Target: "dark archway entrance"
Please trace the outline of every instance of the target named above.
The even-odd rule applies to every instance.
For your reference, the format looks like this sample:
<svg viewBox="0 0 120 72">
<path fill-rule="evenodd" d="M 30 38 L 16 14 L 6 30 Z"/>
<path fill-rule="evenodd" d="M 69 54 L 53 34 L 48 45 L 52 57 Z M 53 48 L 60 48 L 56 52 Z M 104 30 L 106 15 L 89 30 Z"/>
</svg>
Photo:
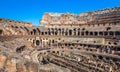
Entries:
<svg viewBox="0 0 120 72">
<path fill-rule="evenodd" d="M 38 40 L 36 40 L 36 45 L 39 46 L 40 45 L 40 41 Z"/>
<path fill-rule="evenodd" d="M 71 37 L 72 33 L 72 30 L 69 30 L 69 34 Z"/>
<path fill-rule="evenodd" d="M 1 30 L 0 30 L 0 34 L 1 36 L 3 31 Z"/>
</svg>

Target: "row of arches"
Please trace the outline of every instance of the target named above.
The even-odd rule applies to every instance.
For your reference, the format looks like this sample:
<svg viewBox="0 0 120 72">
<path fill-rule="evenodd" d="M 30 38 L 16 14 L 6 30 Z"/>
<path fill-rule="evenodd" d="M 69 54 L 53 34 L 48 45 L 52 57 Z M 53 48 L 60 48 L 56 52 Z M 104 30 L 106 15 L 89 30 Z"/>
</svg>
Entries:
<svg viewBox="0 0 120 72">
<path fill-rule="evenodd" d="M 96 45 L 88 44 L 74 43 L 59 43 L 58 46 L 58 48 L 64 48 L 71 49 L 75 49 L 82 50 L 82 49 L 87 51 L 91 51 L 101 53 L 109 53 L 110 54 L 114 52 L 115 51 L 120 51 L 120 47 L 113 46 L 105 45 Z"/>
<path fill-rule="evenodd" d="M 4 30 L 4 33 L 2 34 L 7 35 L 12 34 L 11 35 L 17 34 L 15 35 L 31 35 L 29 33 L 29 29 L 27 27 L 23 26 L 21 26 L 9 25 L 10 26 L 6 26 Z M 8 34 L 8 31 L 10 33 Z"/>
<path fill-rule="evenodd" d="M 26 39 L 30 42 L 31 42 L 33 47 L 45 48 L 49 48 L 54 47 L 57 43 L 58 39 L 50 38 L 49 39 L 45 37 L 46 38 L 42 37 L 44 38 L 39 37 L 35 37 L 37 38 L 32 38 Z"/>
<path fill-rule="evenodd" d="M 31 30 L 31 35 L 49 35 L 62 36 L 60 35 L 65 36 L 119 36 L 120 34 L 120 32 L 118 31 L 86 31 L 82 30 L 82 31 L 74 29 L 75 30 L 70 29 L 65 31 L 57 30 L 50 30 L 43 32 L 38 29 L 36 31 L 34 28 L 32 32 Z"/>
</svg>

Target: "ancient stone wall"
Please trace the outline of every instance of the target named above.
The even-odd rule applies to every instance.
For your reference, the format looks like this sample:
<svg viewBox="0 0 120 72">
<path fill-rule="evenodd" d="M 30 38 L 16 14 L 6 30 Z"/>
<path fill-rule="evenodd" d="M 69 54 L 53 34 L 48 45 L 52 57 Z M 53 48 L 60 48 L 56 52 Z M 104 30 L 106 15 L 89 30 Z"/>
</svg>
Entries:
<svg viewBox="0 0 120 72">
<path fill-rule="evenodd" d="M 120 19 L 120 15 L 119 10 L 120 12 L 120 7 L 116 7 L 114 8 L 94 11 L 92 12 L 86 12 L 76 15 L 78 14 L 64 13 L 45 13 L 41 21 L 41 24 L 45 24 L 45 26 L 32 26 L 32 24 L 28 22 L 24 22 L 13 20 L 4 19 L 0 19 L 0 26 L 1 24 L 0 33 L 0 52 L 6 52 L 11 54 L 14 53 L 18 56 L 16 57 L 21 61 L 23 61 L 27 59 L 31 61 L 30 63 L 27 61 L 23 62 L 23 66 L 19 63 L 14 63 L 14 59 L 12 59 L 13 57 L 8 58 L 9 56 L 4 55 L 0 54 L 0 71 L 4 70 L 8 70 L 12 72 L 14 72 L 18 69 L 18 72 L 35 71 L 35 72 L 39 69 L 37 69 L 38 65 L 39 64 L 44 63 L 42 64 L 51 63 L 59 66 L 62 68 L 66 68 L 71 70 L 71 72 L 78 72 L 82 71 L 87 72 L 85 71 L 98 72 L 96 71 L 103 72 L 115 72 L 115 70 L 119 70 L 120 68 Z M 34 65 L 34 63 L 37 63 L 37 65 Z M 3 65 L 5 68 L 7 69 L 3 69 Z M 37 67 L 34 68 L 34 66 L 37 66 Z M 18 58 L 22 58 L 24 59 L 20 59 Z"/>
<path fill-rule="evenodd" d="M 5 25 L 13 25 L 20 26 L 24 26 L 31 27 L 32 25 L 32 23 L 30 22 L 25 22 L 13 20 L 8 19 L 0 18 L 0 24 Z"/>
<path fill-rule="evenodd" d="M 47 28 L 47 26 L 51 26 L 54 25 L 52 26 L 56 25 L 59 26 L 61 24 L 66 25 L 67 23 L 67 27 L 68 26 L 72 24 L 73 26 L 77 24 L 90 24 L 94 22 L 101 22 L 107 20 L 107 18 L 111 18 L 111 20 L 115 20 L 112 18 L 115 16 L 119 16 L 120 14 L 120 7 L 116 7 L 114 8 L 109 8 L 101 10 L 98 10 L 90 12 L 86 12 L 78 14 L 64 13 L 44 13 L 44 14 L 40 22 L 40 25 L 44 24 Z"/>
</svg>

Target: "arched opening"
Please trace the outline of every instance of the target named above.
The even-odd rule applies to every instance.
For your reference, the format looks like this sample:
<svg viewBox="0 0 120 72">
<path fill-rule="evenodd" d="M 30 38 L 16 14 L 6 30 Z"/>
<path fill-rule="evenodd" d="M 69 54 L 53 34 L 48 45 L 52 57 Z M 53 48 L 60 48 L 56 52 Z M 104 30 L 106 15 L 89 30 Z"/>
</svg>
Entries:
<svg viewBox="0 0 120 72">
<path fill-rule="evenodd" d="M 27 31 L 28 34 L 29 34 L 29 31 L 28 28 L 26 27 L 23 28 L 24 29 Z M 22 27 L 21 27 L 22 28 Z"/>
<path fill-rule="evenodd" d="M 99 35 L 102 36 L 103 36 L 103 32 L 99 32 Z"/>
<path fill-rule="evenodd" d="M 44 32 L 41 32 L 41 35 L 44 35 Z"/>
<path fill-rule="evenodd" d="M 38 27 L 37 30 L 39 35 L 40 35 L 40 31 Z"/>
<path fill-rule="evenodd" d="M 93 55 L 93 58 L 96 58 L 96 55 Z"/>
<path fill-rule="evenodd" d="M 54 35 L 54 29 L 51 31 L 52 35 Z"/>
<path fill-rule="evenodd" d="M 33 35 L 33 32 L 31 30 L 31 35 Z"/>
<path fill-rule="evenodd" d="M 69 30 L 69 34 L 71 37 L 72 33 L 72 30 Z"/>
<path fill-rule="evenodd" d="M 0 30 L 0 34 L 1 36 L 3 31 L 1 30 Z"/>
<path fill-rule="evenodd" d="M 48 31 L 48 35 L 51 35 L 50 31 Z"/>
<path fill-rule="evenodd" d="M 40 41 L 38 40 L 36 40 L 36 45 L 39 46 L 40 45 Z"/>
<path fill-rule="evenodd" d="M 98 56 L 98 57 L 101 61 L 103 58 L 102 56 Z"/>
<path fill-rule="evenodd" d="M 25 49 L 25 45 L 21 46 L 16 48 L 16 52 L 20 53 L 21 52 Z"/>
<path fill-rule="evenodd" d="M 116 31 L 115 34 L 116 35 L 120 35 L 120 32 Z"/>
<path fill-rule="evenodd" d="M 106 29 L 108 32 L 111 28 L 112 27 L 107 27 Z"/>
<path fill-rule="evenodd" d="M 80 35 L 80 31 L 78 31 L 78 37 Z"/>
<path fill-rule="evenodd" d="M 74 37 L 76 34 L 76 27 L 74 30 Z"/>
<path fill-rule="evenodd" d="M 54 43 L 54 40 L 52 40 L 52 43 Z"/>
<path fill-rule="evenodd" d="M 113 32 L 109 32 L 109 35 L 114 35 L 114 33 Z"/>
<path fill-rule="evenodd" d="M 17 26 L 15 26 L 15 28 L 20 28 Z"/>
<path fill-rule="evenodd" d="M 109 13 L 105 13 L 105 16 L 109 16 Z"/>
<path fill-rule="evenodd" d="M 105 36 L 108 35 L 108 32 L 105 32 L 104 34 Z"/>
<path fill-rule="evenodd" d="M 91 37 L 93 34 L 93 32 L 90 32 Z"/>
<path fill-rule="evenodd" d="M 64 35 L 64 28 L 62 28 L 62 35 Z"/>
<path fill-rule="evenodd" d="M 68 46 L 71 46 L 71 44 L 68 44 Z"/>
<path fill-rule="evenodd" d="M 57 54 L 59 54 L 59 51 L 57 51 Z"/>
<path fill-rule="evenodd" d="M 99 34 L 96 32 L 94 32 L 94 35 L 97 36 Z"/>
<path fill-rule="evenodd" d="M 74 28 L 74 31 L 76 31 L 76 28 Z"/>
<path fill-rule="evenodd" d="M 68 34 L 68 32 L 65 32 L 66 37 Z"/>
<path fill-rule="evenodd" d="M 58 30 L 61 31 L 60 27 Z"/>
<path fill-rule="evenodd" d="M 61 34 L 61 29 L 58 29 L 58 33 Z"/>
<path fill-rule="evenodd" d="M 34 35 L 36 35 L 36 30 L 34 28 L 33 31 Z"/>
<path fill-rule="evenodd" d="M 88 31 L 86 31 L 86 35 L 88 35 Z"/>
<path fill-rule="evenodd" d="M 55 31 L 55 35 L 59 34 L 57 33 L 59 32 Z"/>
<path fill-rule="evenodd" d="M 45 32 L 45 36 L 46 35 L 49 33 Z"/>
<path fill-rule="evenodd" d="M 74 46 L 76 45 L 72 43 L 72 46 Z"/>
<path fill-rule="evenodd" d="M 81 35 L 84 36 L 84 32 L 81 32 Z"/>
<path fill-rule="evenodd" d="M 52 53 L 55 53 L 55 51 L 52 51 Z"/>
</svg>

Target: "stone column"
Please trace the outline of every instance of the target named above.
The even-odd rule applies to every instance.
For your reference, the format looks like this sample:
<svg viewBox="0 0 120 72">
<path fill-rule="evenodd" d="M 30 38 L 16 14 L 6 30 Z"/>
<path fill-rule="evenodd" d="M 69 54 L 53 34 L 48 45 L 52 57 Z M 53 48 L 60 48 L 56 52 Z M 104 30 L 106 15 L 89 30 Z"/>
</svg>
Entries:
<svg viewBox="0 0 120 72">
<path fill-rule="evenodd" d="M 69 30 L 67 31 L 68 33 L 68 37 L 69 35 Z"/>
<path fill-rule="evenodd" d="M 72 30 L 72 36 L 74 36 L 74 30 Z"/>
<path fill-rule="evenodd" d="M 86 32 L 84 30 L 83 33 L 84 31 L 84 36 L 86 36 Z"/>
<path fill-rule="evenodd" d="M 80 32 L 79 36 L 81 36 L 81 30 L 78 32 Z"/>
</svg>

